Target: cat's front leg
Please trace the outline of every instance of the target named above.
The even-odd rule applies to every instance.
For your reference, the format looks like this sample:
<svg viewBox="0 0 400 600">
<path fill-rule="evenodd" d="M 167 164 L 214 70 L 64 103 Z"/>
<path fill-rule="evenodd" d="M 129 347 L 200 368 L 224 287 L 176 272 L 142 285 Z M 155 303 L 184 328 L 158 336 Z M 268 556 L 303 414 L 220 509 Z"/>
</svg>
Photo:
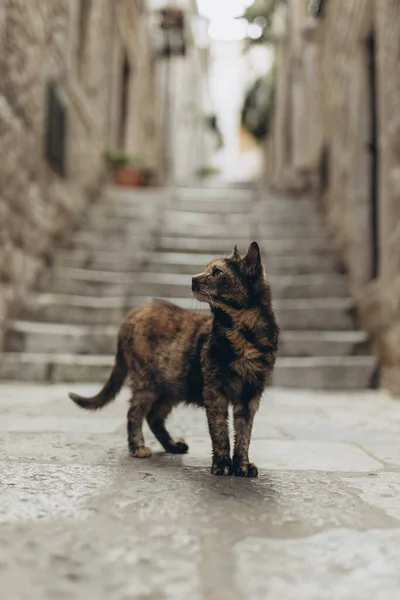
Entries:
<svg viewBox="0 0 400 600">
<path fill-rule="evenodd" d="M 205 405 L 209 430 L 212 443 L 212 461 L 211 474 L 219 476 L 227 476 L 232 474 L 232 463 L 230 455 L 230 448 L 228 422 L 228 401 L 222 396 L 213 395 L 205 400 Z"/>
<path fill-rule="evenodd" d="M 245 398 L 242 403 L 234 405 L 233 409 L 234 429 L 235 440 L 233 460 L 233 474 L 240 477 L 258 477 L 258 469 L 254 464 L 249 462 L 249 458 L 248 454 L 252 431 L 254 416 L 259 407 L 260 397 L 249 400 Z"/>
</svg>

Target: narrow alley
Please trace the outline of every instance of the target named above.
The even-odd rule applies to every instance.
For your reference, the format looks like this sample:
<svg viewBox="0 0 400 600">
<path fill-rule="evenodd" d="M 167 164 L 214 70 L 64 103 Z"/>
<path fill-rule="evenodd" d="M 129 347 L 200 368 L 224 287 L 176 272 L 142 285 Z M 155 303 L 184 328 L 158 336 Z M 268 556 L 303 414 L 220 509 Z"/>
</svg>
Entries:
<svg viewBox="0 0 400 600">
<path fill-rule="evenodd" d="M 0 586 L 3 600 L 400 600 L 400 187 L 400 9 L 398 0 L 11 0 L 0 4 Z M 116 352 L 117 331 L 125 313 L 158 297 L 201 315 L 211 308 L 198 301 L 204 286 L 215 304 L 212 321 L 157 305 L 127 325 Z M 241 255 L 213 265 L 192 289 L 192 278 L 216 258 L 230 257 L 236 244 Z M 94 396 L 108 378 L 104 391 L 82 411 L 77 395 Z M 279 335 L 261 265 L 259 247 L 279 325 Z M 129 374 L 138 387 L 129 391 Z M 131 376 L 138 363 L 140 376 Z"/>
</svg>

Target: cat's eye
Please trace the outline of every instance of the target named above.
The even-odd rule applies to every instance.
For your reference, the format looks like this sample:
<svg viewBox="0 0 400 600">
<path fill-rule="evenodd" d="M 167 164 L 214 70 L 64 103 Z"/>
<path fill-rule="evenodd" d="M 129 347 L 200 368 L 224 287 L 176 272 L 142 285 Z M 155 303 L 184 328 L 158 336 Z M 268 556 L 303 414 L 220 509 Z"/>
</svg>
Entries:
<svg viewBox="0 0 400 600">
<path fill-rule="evenodd" d="M 212 271 L 212 276 L 218 276 L 222 274 L 222 270 L 217 268 L 214 268 Z"/>
</svg>

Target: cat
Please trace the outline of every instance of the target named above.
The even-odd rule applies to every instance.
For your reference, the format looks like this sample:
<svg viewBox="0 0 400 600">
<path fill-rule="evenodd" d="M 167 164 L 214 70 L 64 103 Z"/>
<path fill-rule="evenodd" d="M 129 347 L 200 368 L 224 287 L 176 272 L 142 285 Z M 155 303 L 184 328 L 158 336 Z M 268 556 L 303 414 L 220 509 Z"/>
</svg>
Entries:
<svg viewBox="0 0 400 600">
<path fill-rule="evenodd" d="M 120 325 L 115 363 L 108 381 L 98 395 L 88 398 L 70 393 L 70 399 L 83 408 L 96 410 L 113 400 L 121 389 L 125 379 L 129 375 L 132 394 L 127 419 L 128 443 L 131 456 L 141 458 L 151 457 L 151 451 L 145 445 L 142 430 L 144 419 L 167 453 L 183 454 L 189 450 L 185 441 L 174 441 L 165 427 L 165 422 L 173 407 L 180 403 L 205 407 L 212 444 L 212 460 L 211 473 L 218 476 L 234 475 L 244 477 L 258 477 L 257 467 L 249 461 L 248 453 L 254 417 L 274 366 L 278 347 L 279 329 L 271 303 L 271 292 L 261 260 L 258 244 L 253 242 L 242 260 L 236 246 L 231 257 L 213 260 L 201 274 L 192 277 L 192 290 L 195 298 L 210 305 L 212 315 L 199 315 L 162 300 L 156 300 L 128 313 Z M 233 460 L 231 458 L 228 424 L 228 406 L 233 406 L 234 438 Z"/>
</svg>

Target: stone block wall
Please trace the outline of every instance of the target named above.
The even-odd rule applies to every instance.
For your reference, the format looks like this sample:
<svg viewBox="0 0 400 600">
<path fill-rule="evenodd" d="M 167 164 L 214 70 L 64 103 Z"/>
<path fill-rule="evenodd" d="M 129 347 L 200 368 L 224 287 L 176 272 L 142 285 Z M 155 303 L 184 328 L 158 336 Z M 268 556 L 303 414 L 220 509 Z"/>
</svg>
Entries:
<svg viewBox="0 0 400 600">
<path fill-rule="evenodd" d="M 323 0 L 321 13 L 314 19 L 310 14 L 307 0 L 291 0 L 284 4 L 287 12 L 286 25 L 276 40 L 277 84 L 277 104 L 274 117 L 273 132 L 267 146 L 267 158 L 270 162 L 269 181 L 281 187 L 288 187 L 287 173 L 302 175 L 303 166 L 308 164 L 321 179 L 320 160 L 326 149 L 327 176 L 321 199 L 328 225 L 349 274 L 350 290 L 358 308 L 360 324 L 370 335 L 381 366 L 381 384 L 400 394 L 400 62 L 400 2 L 396 0 Z M 376 195 L 373 191 L 374 144 L 377 151 L 377 174 Z M 374 238 L 378 238 L 378 277 L 374 268 Z M 374 232 L 374 196 L 377 204 L 377 237 Z M 373 106 L 376 110 L 376 140 L 373 135 Z M 371 77 L 371 64 L 375 64 L 375 86 Z M 375 40 L 375 50 L 371 52 L 371 39 Z"/>
<path fill-rule="evenodd" d="M 118 3 L 108 0 L 4 0 L 0 4 L 0 330 L 10 304 L 16 304 L 33 284 L 55 245 L 67 236 L 90 198 L 96 191 L 104 176 L 103 154 L 113 134 L 112 114 L 116 110 L 110 105 L 120 102 L 119 93 L 112 95 L 115 44 L 124 42 L 118 24 L 121 19 L 117 12 L 122 10 L 140 18 L 135 0 L 126 0 Z M 44 157 L 44 147 L 46 107 L 46 87 L 49 80 L 54 82 L 67 111 L 66 177 L 61 177 L 51 168 Z M 84 19 L 86 7 L 88 18 Z"/>
<path fill-rule="evenodd" d="M 328 221 L 348 269 L 352 294 L 357 301 L 361 325 L 370 333 L 375 350 L 381 362 L 381 384 L 400 394 L 400 134 L 400 3 L 394 0 L 326 0 L 318 32 L 320 66 L 321 114 L 324 140 L 328 147 L 329 163 L 329 185 L 325 200 Z M 369 146 L 371 142 L 371 84 L 369 72 L 368 38 L 373 31 L 375 39 L 377 128 L 378 172 L 378 222 L 379 278 L 373 278 L 372 268 L 371 157 Z"/>
</svg>

